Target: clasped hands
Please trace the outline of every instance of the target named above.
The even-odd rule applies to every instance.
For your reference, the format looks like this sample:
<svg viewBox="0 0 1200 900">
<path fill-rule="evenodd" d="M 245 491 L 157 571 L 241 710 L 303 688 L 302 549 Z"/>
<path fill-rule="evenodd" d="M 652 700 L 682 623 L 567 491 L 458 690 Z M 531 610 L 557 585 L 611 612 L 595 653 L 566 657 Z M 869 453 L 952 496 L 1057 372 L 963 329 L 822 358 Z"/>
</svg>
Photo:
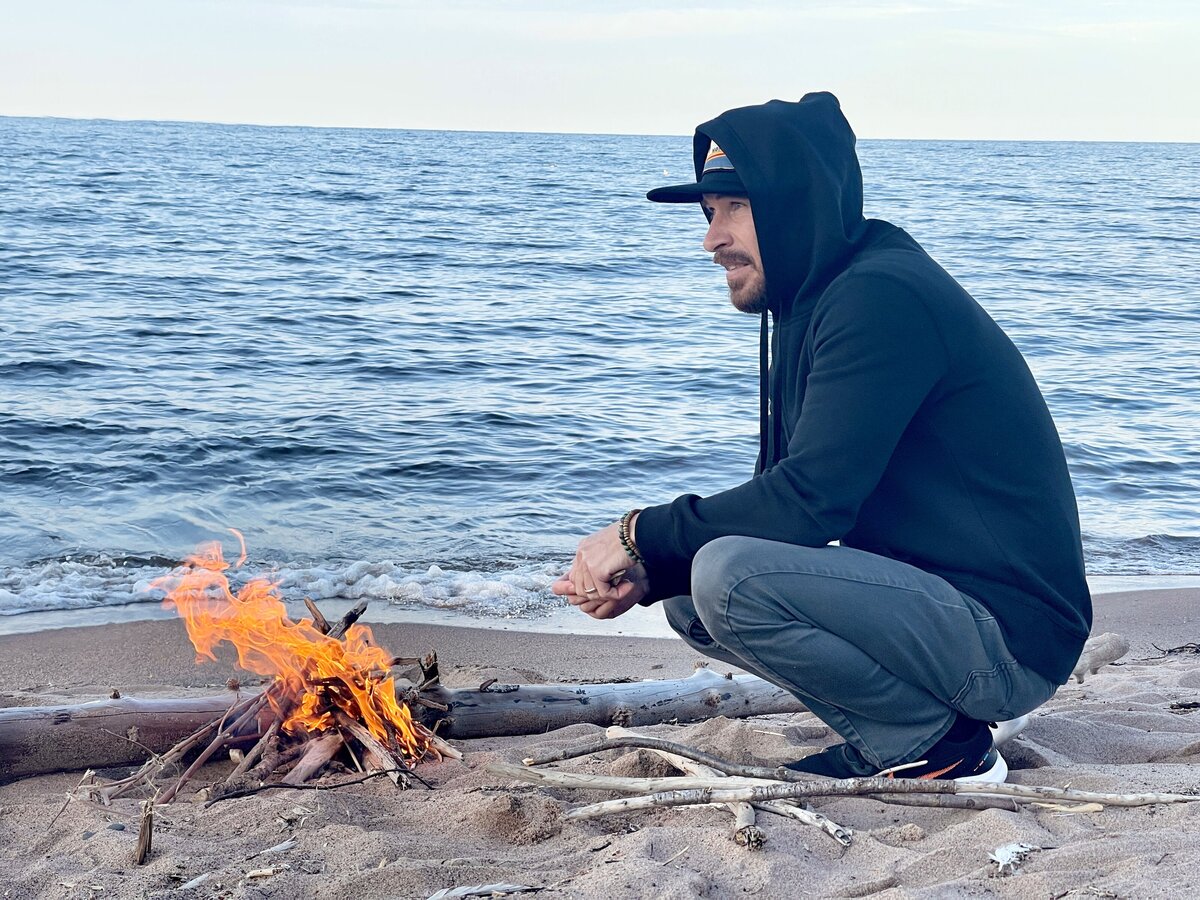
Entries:
<svg viewBox="0 0 1200 900">
<path fill-rule="evenodd" d="M 569 603 L 595 619 L 610 619 L 622 615 L 648 594 L 649 584 L 644 566 L 633 563 L 620 541 L 618 523 L 614 523 L 586 537 L 579 543 L 575 557 L 569 571 L 552 584 L 551 589 L 555 594 L 565 597 Z"/>
</svg>

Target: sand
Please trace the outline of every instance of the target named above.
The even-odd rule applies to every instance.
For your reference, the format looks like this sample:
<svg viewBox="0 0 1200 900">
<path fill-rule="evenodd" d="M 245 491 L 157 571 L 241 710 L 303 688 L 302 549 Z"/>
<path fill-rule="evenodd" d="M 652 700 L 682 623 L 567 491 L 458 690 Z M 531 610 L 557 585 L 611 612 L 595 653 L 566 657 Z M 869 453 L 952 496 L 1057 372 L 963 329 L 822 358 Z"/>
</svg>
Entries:
<svg viewBox="0 0 1200 900">
<path fill-rule="evenodd" d="M 809 826 L 759 814 L 767 844 L 755 852 L 733 843 L 730 813 L 714 807 L 658 810 L 578 823 L 562 822 L 563 811 L 614 795 L 527 786 L 485 772 L 489 760 L 517 762 L 529 752 L 567 745 L 602 733 L 596 726 L 576 725 L 544 735 L 460 742 L 466 761 L 423 765 L 421 772 L 436 788 L 400 792 L 382 779 L 333 791 L 277 790 L 213 805 L 181 801 L 158 812 L 153 854 L 145 866 L 132 865 L 140 804 L 131 798 L 106 807 L 79 799 L 63 805 L 81 772 L 44 775 L 0 786 L 0 897 L 306 897 L 425 898 L 443 888 L 503 882 L 543 889 L 536 896 L 593 897 L 1190 897 L 1200 862 L 1200 804 L 1068 813 L 1044 809 L 961 811 L 890 806 L 863 799 L 818 800 L 814 807 L 855 832 L 849 849 Z M 1072 682 L 1037 712 L 1026 732 L 1005 747 L 1013 783 L 1120 792 L 1160 790 L 1200 793 L 1200 678 L 1200 654 L 1158 651 L 1200 640 L 1200 590 L 1111 593 L 1097 597 L 1096 633 L 1116 631 L 1131 640 L 1130 654 L 1080 684 Z M 126 695 L 211 695 L 237 672 L 229 663 L 198 665 L 179 622 L 156 621 L 0 636 L 0 705 L 40 705 L 102 698 L 115 687 Z M 683 677 L 697 658 L 680 640 L 530 633 L 419 625 L 386 625 L 375 628 L 378 641 L 397 655 L 438 649 L 446 684 L 467 687 L 493 677 L 509 682 L 568 682 Z M 836 739 L 809 713 L 643 729 L 740 762 L 776 764 Z M 644 751 L 612 751 L 560 767 L 605 774 L 658 774 L 666 770 Z M 1010 874 L 1002 874 L 989 855 L 1013 842 L 1034 846 Z M 228 762 L 202 770 L 217 779 Z M 202 875 L 205 881 L 183 892 L 180 886 Z M 292 840 L 290 849 L 262 852 Z"/>
</svg>

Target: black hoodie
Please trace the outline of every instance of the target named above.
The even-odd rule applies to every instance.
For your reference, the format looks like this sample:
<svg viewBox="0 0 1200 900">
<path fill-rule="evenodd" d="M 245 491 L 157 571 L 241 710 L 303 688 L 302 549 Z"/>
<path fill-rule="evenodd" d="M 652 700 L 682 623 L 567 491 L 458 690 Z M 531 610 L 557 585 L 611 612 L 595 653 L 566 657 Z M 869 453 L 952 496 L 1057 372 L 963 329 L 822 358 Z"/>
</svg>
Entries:
<svg viewBox="0 0 1200 900">
<path fill-rule="evenodd" d="M 690 563 L 701 546 L 722 535 L 744 535 L 815 547 L 833 542 L 902 561 L 941 577 L 991 610 L 1017 660 L 1059 684 L 1067 681 L 1091 626 L 1091 602 L 1084 575 L 1077 506 L 1057 432 L 1031 373 L 1014 345 L 982 308 L 901 229 L 862 214 L 862 181 L 851 130 L 832 94 L 816 92 L 800 100 L 732 110 L 698 127 L 693 146 L 698 179 L 711 141 L 723 148 L 750 197 L 774 327 L 760 454 L 755 478 L 707 499 L 688 494 L 639 514 L 635 537 L 646 562 L 653 600 L 690 591 Z"/>
</svg>

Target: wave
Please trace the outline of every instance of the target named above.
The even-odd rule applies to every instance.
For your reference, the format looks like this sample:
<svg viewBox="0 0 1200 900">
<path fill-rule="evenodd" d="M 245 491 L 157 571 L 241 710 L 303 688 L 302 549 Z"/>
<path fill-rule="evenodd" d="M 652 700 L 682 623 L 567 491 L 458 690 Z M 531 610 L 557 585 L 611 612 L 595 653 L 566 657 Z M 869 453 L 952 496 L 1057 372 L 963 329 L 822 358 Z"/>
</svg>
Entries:
<svg viewBox="0 0 1200 900">
<path fill-rule="evenodd" d="M 355 561 L 291 567 L 269 562 L 250 564 L 228 574 L 235 590 L 254 578 L 264 578 L 274 583 L 285 600 L 371 600 L 399 607 L 449 611 L 483 619 L 538 618 L 562 607 L 562 601 L 548 590 L 561 571 L 559 562 L 538 561 L 483 567 L 406 566 L 389 561 Z M 0 567 L 0 616 L 161 603 L 167 592 L 155 582 L 183 570 L 167 557 L 93 553 L 34 561 L 22 566 Z"/>
</svg>

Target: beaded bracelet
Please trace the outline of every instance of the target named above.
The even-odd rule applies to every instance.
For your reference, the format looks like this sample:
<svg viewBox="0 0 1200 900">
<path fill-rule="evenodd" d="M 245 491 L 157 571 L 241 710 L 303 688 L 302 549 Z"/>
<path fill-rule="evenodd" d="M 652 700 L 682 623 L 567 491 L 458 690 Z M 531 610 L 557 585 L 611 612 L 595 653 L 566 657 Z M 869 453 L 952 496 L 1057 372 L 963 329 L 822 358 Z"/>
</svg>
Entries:
<svg viewBox="0 0 1200 900">
<path fill-rule="evenodd" d="M 624 514 L 619 523 L 619 539 L 627 555 L 634 564 L 644 564 L 645 560 L 641 555 L 630 533 L 630 524 L 633 517 L 642 511 L 639 509 L 632 509 Z"/>
</svg>

